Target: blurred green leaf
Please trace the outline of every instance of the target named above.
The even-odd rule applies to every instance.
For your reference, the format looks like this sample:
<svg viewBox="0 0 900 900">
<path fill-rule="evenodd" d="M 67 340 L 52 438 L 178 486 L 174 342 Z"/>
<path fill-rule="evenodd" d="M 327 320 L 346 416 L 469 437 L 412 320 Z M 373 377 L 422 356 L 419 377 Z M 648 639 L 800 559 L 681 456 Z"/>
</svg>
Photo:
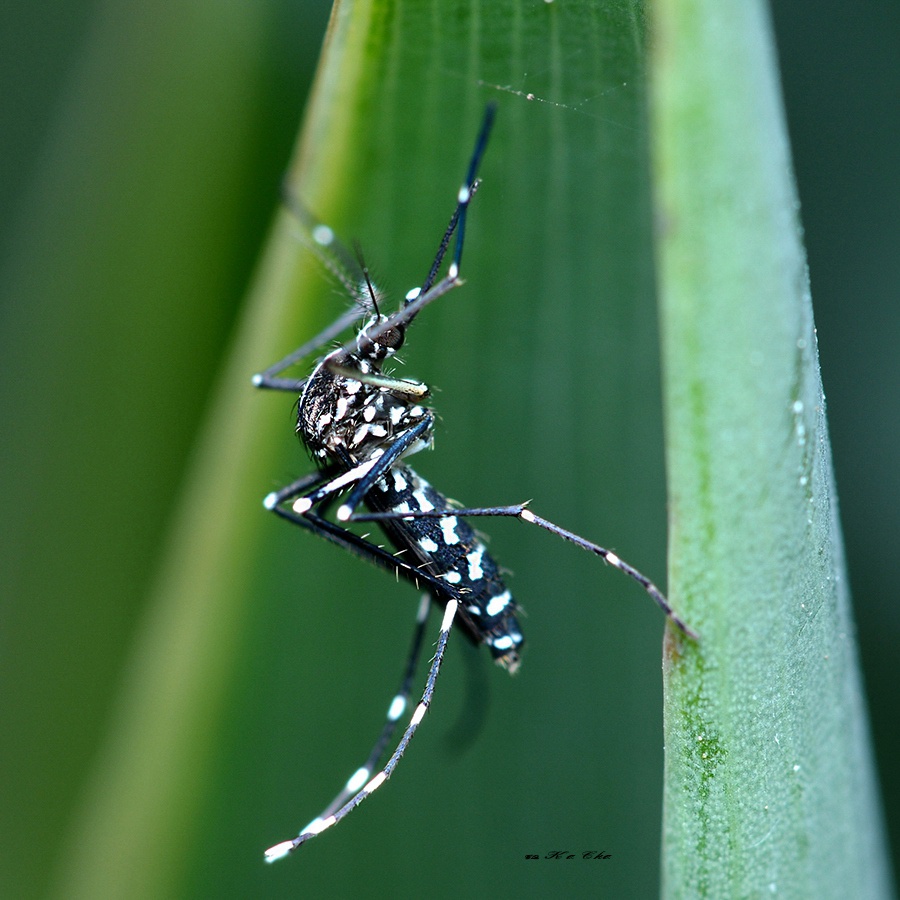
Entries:
<svg viewBox="0 0 900 900">
<path fill-rule="evenodd" d="M 7 74 L 3 113 L 20 106 L 25 123 L 41 121 L 37 134 L 21 124 L 3 135 L 20 141 L 3 159 L 5 199 L 0 267 L 0 412 L 5 422 L 0 483 L 3 533 L 0 542 L 0 717 L 4 724 L 0 763 L 5 815 L 0 818 L 0 895 L 15 897 L 42 895 L 61 845 L 105 732 L 164 539 L 186 464 L 264 228 L 276 199 L 309 67 L 293 58 L 306 39 L 293 39 L 289 69 L 277 29 L 294 19 L 286 4 L 264 1 L 232 4 L 102 4 L 4 9 L 4 24 L 15 12 L 17 27 L 3 33 L 25 67 Z M 90 23 L 81 31 L 70 26 L 78 18 Z"/>
</svg>

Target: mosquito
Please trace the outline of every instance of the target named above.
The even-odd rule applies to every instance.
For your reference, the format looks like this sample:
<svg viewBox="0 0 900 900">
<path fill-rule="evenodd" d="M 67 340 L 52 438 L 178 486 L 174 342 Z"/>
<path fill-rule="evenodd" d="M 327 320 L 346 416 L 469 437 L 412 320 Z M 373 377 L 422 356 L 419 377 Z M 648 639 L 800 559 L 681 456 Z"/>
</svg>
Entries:
<svg viewBox="0 0 900 900">
<path fill-rule="evenodd" d="M 423 308 L 462 284 L 460 273 L 468 207 L 479 186 L 478 173 L 493 125 L 495 105 L 487 106 L 455 207 L 423 284 L 407 293 L 396 313 L 383 313 L 384 297 L 372 282 L 360 252 L 354 260 L 328 227 L 315 222 L 303 206 L 289 196 L 288 203 L 308 233 L 318 255 L 356 301 L 354 307 L 314 338 L 252 379 L 256 387 L 298 394 L 296 432 L 316 464 L 315 471 L 266 496 L 263 506 L 277 515 L 389 571 L 422 590 L 412 642 L 398 692 L 391 701 L 385 723 L 372 751 L 330 804 L 295 837 L 272 846 L 264 855 L 268 863 L 286 856 L 317 835 L 339 822 L 390 778 L 430 706 L 452 627 L 457 626 L 476 645 L 486 645 L 495 661 L 512 674 L 519 668 L 524 637 L 517 617 L 518 605 L 506 586 L 500 568 L 467 520 L 472 517 L 511 517 L 538 526 L 594 554 L 638 582 L 677 627 L 691 639 L 697 636 L 674 612 L 661 592 L 649 579 L 612 552 L 535 514 L 526 502 L 507 506 L 464 508 L 449 500 L 407 464 L 408 457 L 432 445 L 436 415 L 428 405 L 429 389 L 424 383 L 396 376 L 385 366 L 403 345 L 409 326 Z M 443 611 L 440 630 L 422 695 L 391 755 L 381 769 L 377 768 L 407 708 L 431 603 Z M 320 359 L 308 378 L 288 379 L 281 374 L 331 342 L 364 316 L 366 320 L 355 336 Z M 394 552 L 348 528 L 351 522 L 378 522 Z M 454 251 L 445 275 L 438 277 L 454 236 Z"/>
</svg>

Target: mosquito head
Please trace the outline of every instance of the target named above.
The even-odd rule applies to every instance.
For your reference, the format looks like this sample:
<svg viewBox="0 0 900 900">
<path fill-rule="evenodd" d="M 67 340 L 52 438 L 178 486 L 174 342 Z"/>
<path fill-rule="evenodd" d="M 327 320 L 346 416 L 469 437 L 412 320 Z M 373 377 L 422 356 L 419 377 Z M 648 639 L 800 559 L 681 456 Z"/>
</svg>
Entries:
<svg viewBox="0 0 900 900">
<path fill-rule="evenodd" d="M 356 256 L 363 278 L 359 287 L 359 298 L 362 305 L 371 308 L 373 314 L 359 332 L 357 338 L 357 349 L 360 354 L 375 362 L 380 362 L 392 354 L 403 344 L 405 329 L 402 323 L 388 325 L 386 317 L 382 315 L 379 306 L 380 293 L 373 284 L 358 241 L 354 246 Z"/>
<path fill-rule="evenodd" d="M 405 326 L 401 323 L 393 324 L 384 327 L 388 320 L 379 313 L 370 318 L 360 331 L 357 337 L 357 348 L 359 353 L 365 357 L 374 361 L 379 362 L 390 356 L 403 345 L 405 337 Z"/>
</svg>

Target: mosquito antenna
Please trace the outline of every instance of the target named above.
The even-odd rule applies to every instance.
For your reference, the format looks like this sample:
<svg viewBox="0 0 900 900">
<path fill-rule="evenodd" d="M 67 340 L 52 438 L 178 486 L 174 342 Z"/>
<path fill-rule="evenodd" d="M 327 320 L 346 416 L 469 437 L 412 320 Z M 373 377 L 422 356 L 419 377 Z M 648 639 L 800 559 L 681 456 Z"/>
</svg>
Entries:
<svg viewBox="0 0 900 900">
<path fill-rule="evenodd" d="M 380 320 L 382 316 L 379 309 L 377 299 L 377 292 L 371 280 L 369 269 L 365 261 L 361 245 L 358 241 L 354 241 L 354 252 L 365 283 L 365 294 L 367 294 L 372 306 L 375 316 Z M 361 287 L 358 294 L 363 295 Z"/>
</svg>

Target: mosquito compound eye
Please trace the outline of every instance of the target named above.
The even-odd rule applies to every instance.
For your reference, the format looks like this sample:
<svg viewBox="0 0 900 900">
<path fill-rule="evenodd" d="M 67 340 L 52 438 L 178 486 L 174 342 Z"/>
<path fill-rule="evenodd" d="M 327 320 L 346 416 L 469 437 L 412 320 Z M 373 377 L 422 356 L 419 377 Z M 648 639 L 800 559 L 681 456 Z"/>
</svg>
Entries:
<svg viewBox="0 0 900 900">
<path fill-rule="evenodd" d="M 404 342 L 405 336 L 405 329 L 399 325 L 388 329 L 377 338 L 377 342 L 381 345 L 390 350 L 396 350 L 400 348 Z"/>
</svg>

